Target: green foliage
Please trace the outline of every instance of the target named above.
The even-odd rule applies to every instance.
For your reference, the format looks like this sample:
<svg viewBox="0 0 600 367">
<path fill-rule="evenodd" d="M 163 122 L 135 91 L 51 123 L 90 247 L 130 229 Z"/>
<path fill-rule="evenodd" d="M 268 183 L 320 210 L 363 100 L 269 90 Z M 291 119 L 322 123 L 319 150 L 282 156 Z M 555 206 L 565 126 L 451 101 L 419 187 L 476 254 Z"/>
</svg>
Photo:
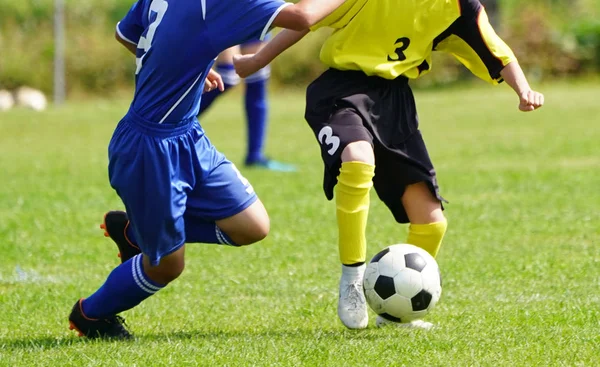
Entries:
<svg viewBox="0 0 600 367">
<path fill-rule="evenodd" d="M 99 1 L 93 0 L 66 0 L 66 26 L 67 42 L 66 65 L 68 73 L 67 82 L 69 91 L 81 91 L 97 93 L 107 93 L 116 88 L 129 85 L 135 65 L 130 55 L 114 41 L 114 26 L 132 4 L 128 1 L 108 0 Z M 54 50 L 53 33 L 53 0 L 22 1 L 0 0 L 0 83 L 0 87 L 15 88 L 21 85 L 27 85 L 39 88 L 46 92 L 52 91 L 52 77 Z"/>
<path fill-rule="evenodd" d="M 600 70 L 600 2 L 596 0 L 533 0 L 525 2 L 514 0 L 500 0 L 501 24 L 499 32 L 516 52 L 529 74 L 543 78 L 567 75 L 579 75 Z M 133 1 L 113 0 L 66 0 L 67 44 L 66 66 L 68 71 L 67 80 L 69 92 L 76 91 L 103 94 L 131 85 L 135 65 L 130 54 L 114 41 L 113 37 L 115 24 L 127 11 Z M 36 87 L 48 92 L 52 91 L 52 70 L 54 50 L 53 37 L 53 0 L 0 0 L 0 87 L 13 88 L 24 84 Z M 318 58 L 320 45 L 329 32 L 322 30 L 310 35 L 275 61 L 273 67 L 274 82 L 283 85 L 304 86 L 324 69 Z M 432 73 L 417 82 L 418 86 L 440 85 L 464 79 L 469 74 L 451 58 L 435 54 Z"/>
<path fill-rule="evenodd" d="M 597 124 L 599 85 L 546 85 L 547 106 L 531 114 L 518 113 L 516 96 L 505 86 L 420 92 L 415 96 L 420 107 L 421 127 L 439 176 L 442 193 L 450 202 L 445 208 L 450 224 L 438 260 L 445 283 L 439 306 L 426 318 L 439 327 L 429 332 L 374 328 L 374 313 L 368 330 L 347 331 L 336 318 L 337 284 L 340 275 L 334 203 L 327 202 L 321 190 L 323 169 L 316 139 L 303 120 L 303 94 L 287 92 L 273 94 L 268 155 L 299 166 L 297 174 L 241 169 L 265 204 L 271 218 L 271 233 L 263 242 L 243 248 L 194 244 L 186 247 L 186 269 L 180 278 L 139 306 L 123 314 L 137 338 L 134 342 L 85 341 L 68 330 L 67 316 L 74 302 L 97 289 L 118 261 L 116 248 L 97 226 L 105 211 L 124 207 L 108 183 L 106 148 L 116 122 L 126 110 L 129 100 L 109 102 L 100 100 L 69 104 L 40 114 L 18 108 L 0 115 L 0 171 L 3 178 L 0 205 L 0 366 L 159 366 L 317 366 L 321 367 L 362 366 L 482 366 L 499 367 L 598 366 L 599 281 L 600 185 Z M 233 161 L 242 163 L 245 147 L 244 117 L 239 94 L 227 94 L 202 120 L 210 140 Z M 406 227 L 397 224 L 373 191 L 368 229 L 369 257 L 387 245 L 405 241 Z"/>
</svg>

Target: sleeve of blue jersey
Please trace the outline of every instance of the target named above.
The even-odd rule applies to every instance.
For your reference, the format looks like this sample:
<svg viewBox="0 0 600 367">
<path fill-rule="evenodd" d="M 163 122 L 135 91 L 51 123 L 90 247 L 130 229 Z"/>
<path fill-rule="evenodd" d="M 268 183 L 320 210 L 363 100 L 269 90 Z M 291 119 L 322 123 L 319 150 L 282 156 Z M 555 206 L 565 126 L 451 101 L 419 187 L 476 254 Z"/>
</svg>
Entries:
<svg viewBox="0 0 600 367">
<path fill-rule="evenodd" d="M 116 27 L 116 31 L 120 38 L 126 41 L 136 45 L 138 44 L 140 38 L 144 31 L 143 21 L 142 17 L 143 11 L 143 5 L 139 2 L 135 2 L 125 17 L 119 22 Z"/>
<path fill-rule="evenodd" d="M 255 35 L 259 40 L 264 40 L 271 29 L 274 21 L 277 16 L 282 9 L 293 4 L 280 0 L 263 0 L 259 1 L 249 1 L 250 5 L 245 13 L 245 17 L 249 25 L 248 29 L 254 29 L 259 33 Z"/>
</svg>

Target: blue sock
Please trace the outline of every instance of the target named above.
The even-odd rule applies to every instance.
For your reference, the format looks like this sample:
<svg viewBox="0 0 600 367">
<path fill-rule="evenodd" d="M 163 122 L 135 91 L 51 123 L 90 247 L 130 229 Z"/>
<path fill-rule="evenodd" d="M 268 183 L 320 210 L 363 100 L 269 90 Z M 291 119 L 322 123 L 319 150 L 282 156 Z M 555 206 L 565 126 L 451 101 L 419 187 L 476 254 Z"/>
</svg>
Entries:
<svg viewBox="0 0 600 367">
<path fill-rule="evenodd" d="M 203 94 L 201 100 L 199 115 L 202 115 L 212 104 L 218 97 L 239 83 L 239 76 L 235 72 L 233 64 L 220 64 L 215 67 L 215 71 L 217 71 L 221 76 L 223 80 L 225 88 L 224 92 L 222 92 L 217 89 L 211 91 Z"/>
<path fill-rule="evenodd" d="M 142 262 L 142 254 L 139 254 L 117 267 L 111 272 L 103 285 L 93 294 L 82 301 L 82 310 L 86 317 L 96 319 L 100 319 L 115 315 L 134 307 L 164 287 L 148 278 L 143 269 Z"/>
<path fill-rule="evenodd" d="M 205 222 L 192 217 L 186 216 L 185 219 L 185 227 L 186 243 L 196 243 L 219 244 L 233 246 L 239 246 L 213 222 Z"/>
<path fill-rule="evenodd" d="M 195 243 L 220 244 L 234 246 L 238 246 L 226 233 L 222 232 L 220 228 L 218 228 L 214 222 L 206 222 L 190 215 L 184 215 L 185 227 L 186 243 Z M 137 241 L 132 227 L 130 224 L 126 230 L 126 234 L 130 242 L 137 245 Z"/>
<path fill-rule="evenodd" d="M 268 111 L 267 92 L 267 88 L 268 78 L 261 78 L 251 79 L 251 75 L 246 81 L 245 105 L 247 121 L 247 148 L 246 165 L 264 159 L 263 149 L 266 137 Z"/>
</svg>

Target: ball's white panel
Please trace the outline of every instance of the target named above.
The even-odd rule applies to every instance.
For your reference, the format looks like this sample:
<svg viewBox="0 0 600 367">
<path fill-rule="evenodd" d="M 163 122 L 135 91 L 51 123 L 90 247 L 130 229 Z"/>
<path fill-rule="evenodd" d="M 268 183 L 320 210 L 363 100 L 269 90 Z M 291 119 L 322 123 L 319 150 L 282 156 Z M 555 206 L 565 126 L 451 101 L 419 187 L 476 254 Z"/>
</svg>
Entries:
<svg viewBox="0 0 600 367">
<path fill-rule="evenodd" d="M 379 270 L 379 274 L 391 277 L 393 277 L 398 274 L 400 270 L 404 268 L 405 264 L 403 254 L 389 252 L 378 261 Z"/>
<path fill-rule="evenodd" d="M 418 293 L 423 289 L 423 284 L 422 280 L 421 273 L 409 268 L 403 268 L 394 278 L 394 282 L 396 293 L 402 296 L 410 299 Z"/>
<path fill-rule="evenodd" d="M 365 290 L 365 297 L 367 301 L 367 302 L 373 311 L 379 314 L 380 313 L 384 312 L 384 308 L 383 301 L 372 288 L 367 290 Z"/>
<path fill-rule="evenodd" d="M 364 275 L 363 282 L 365 291 L 366 290 L 372 290 L 374 287 L 376 281 L 379 276 L 378 265 L 378 263 L 369 263 L 366 268 Z"/>
<path fill-rule="evenodd" d="M 397 294 L 383 301 L 383 312 L 384 312 L 394 317 L 399 318 L 403 321 L 405 317 L 412 312 L 412 306 L 410 300 Z"/>
<path fill-rule="evenodd" d="M 395 244 L 388 247 L 390 252 L 405 254 L 405 253 L 413 251 L 412 248 L 416 246 L 405 244 Z"/>
<path fill-rule="evenodd" d="M 441 281 L 437 264 L 433 263 L 429 263 L 425 269 L 421 273 L 422 275 L 423 289 L 427 290 L 433 297 L 432 301 L 440 298 L 442 290 Z"/>
</svg>

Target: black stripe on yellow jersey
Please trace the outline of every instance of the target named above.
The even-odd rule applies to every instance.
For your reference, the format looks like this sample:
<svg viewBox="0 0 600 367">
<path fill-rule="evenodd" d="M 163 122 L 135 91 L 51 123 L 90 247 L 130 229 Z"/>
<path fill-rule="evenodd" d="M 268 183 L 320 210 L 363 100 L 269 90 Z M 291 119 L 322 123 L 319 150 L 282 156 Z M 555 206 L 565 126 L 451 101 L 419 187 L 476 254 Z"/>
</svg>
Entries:
<svg viewBox="0 0 600 367">
<path fill-rule="evenodd" d="M 331 27 L 335 30 L 326 40 L 321 50 L 321 59 L 327 66 L 341 70 L 360 70 L 369 75 L 374 75 L 388 79 L 394 79 L 401 75 L 411 78 L 417 78 L 431 70 L 431 55 L 434 50 L 450 53 L 480 78 L 493 83 L 501 82 L 500 72 L 506 65 L 516 59 L 509 47 L 496 35 L 480 2 L 476 0 L 347 0 L 343 5 L 315 26 L 312 30 L 324 27 Z"/>
</svg>

